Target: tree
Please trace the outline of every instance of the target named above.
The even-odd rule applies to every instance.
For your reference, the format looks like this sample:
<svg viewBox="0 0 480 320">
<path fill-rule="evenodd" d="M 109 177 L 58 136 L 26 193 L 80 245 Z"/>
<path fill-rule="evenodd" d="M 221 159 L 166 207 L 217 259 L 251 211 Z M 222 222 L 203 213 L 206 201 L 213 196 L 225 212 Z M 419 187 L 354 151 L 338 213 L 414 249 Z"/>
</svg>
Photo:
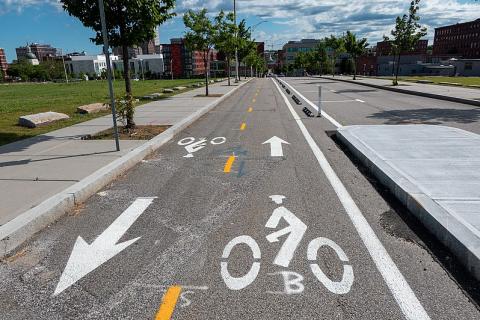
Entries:
<svg viewBox="0 0 480 320">
<path fill-rule="evenodd" d="M 325 45 L 328 47 L 332 50 L 332 75 L 334 78 L 335 72 L 336 60 L 339 53 L 345 52 L 345 48 L 344 37 L 336 37 L 333 35 L 329 36 L 331 37 L 326 37 L 325 40 Z"/>
<path fill-rule="evenodd" d="M 161 24 L 175 15 L 169 11 L 174 8 L 175 0 L 118 0 L 104 2 L 106 22 L 109 44 L 114 47 L 122 47 L 122 52 L 126 98 L 129 110 L 126 121 L 126 128 L 131 128 L 135 127 L 133 116 L 134 113 L 132 95 L 132 90 L 130 78 L 128 48 L 153 39 L 155 35 L 155 29 Z M 95 37 L 90 39 L 96 44 L 99 45 L 103 44 L 99 11 L 98 0 L 60 0 L 68 14 L 77 18 L 87 27 L 92 28 L 96 33 Z"/>
<path fill-rule="evenodd" d="M 368 46 L 367 39 L 365 38 L 358 40 L 357 39 L 355 34 L 349 31 L 348 30 L 345 36 L 345 46 L 346 52 L 350 54 L 353 63 L 353 67 L 354 73 L 353 80 L 356 80 L 356 66 L 357 58 L 364 53 L 367 46 Z"/>
<path fill-rule="evenodd" d="M 246 22 L 243 18 L 238 25 L 237 41 L 237 45 L 238 57 L 239 61 L 243 61 L 248 54 L 250 54 L 251 50 L 257 50 L 257 44 L 255 43 L 255 39 L 251 39 L 251 28 L 246 26 Z M 238 79 L 240 80 L 240 75 L 238 75 Z"/>
<path fill-rule="evenodd" d="M 184 25 L 190 30 L 185 35 L 185 44 L 190 51 L 201 51 L 203 55 L 205 82 L 205 95 L 209 96 L 209 82 L 208 78 L 209 68 L 209 59 L 211 50 L 215 44 L 215 39 L 217 39 L 217 35 L 213 25 L 207 15 L 207 9 L 203 9 L 197 12 L 190 10 L 185 13 L 183 17 Z"/>
<path fill-rule="evenodd" d="M 390 41 L 392 46 L 392 52 L 397 59 L 395 74 L 395 78 L 393 81 L 393 85 L 398 85 L 398 77 L 400 61 L 402 53 L 414 50 L 419 40 L 428 33 L 426 27 L 422 27 L 419 23 L 420 18 L 418 14 L 420 0 L 413 0 L 410 4 L 408 16 L 407 13 L 401 17 L 397 16 L 395 27 L 391 32 L 392 39 L 386 36 L 384 38 L 385 41 Z"/>
<path fill-rule="evenodd" d="M 295 57 L 294 62 L 294 66 L 296 70 L 301 69 L 302 73 L 304 72 L 308 62 L 307 58 L 307 54 L 304 52 L 299 52 Z"/>
<path fill-rule="evenodd" d="M 230 79 L 230 63 L 233 56 L 235 52 L 235 47 L 237 42 L 235 38 L 236 26 L 234 22 L 234 14 L 230 12 L 226 14 L 222 11 L 215 17 L 215 21 L 214 28 L 217 30 L 216 37 L 214 40 L 216 49 L 217 49 L 224 54 L 227 66 L 228 85 L 231 86 Z"/>
</svg>

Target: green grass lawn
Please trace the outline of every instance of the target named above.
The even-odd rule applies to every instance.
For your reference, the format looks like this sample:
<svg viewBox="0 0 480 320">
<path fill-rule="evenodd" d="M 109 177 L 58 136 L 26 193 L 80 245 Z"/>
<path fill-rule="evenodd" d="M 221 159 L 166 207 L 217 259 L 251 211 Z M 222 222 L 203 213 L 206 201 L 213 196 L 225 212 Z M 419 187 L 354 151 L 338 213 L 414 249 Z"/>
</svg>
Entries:
<svg viewBox="0 0 480 320">
<path fill-rule="evenodd" d="M 436 84 L 443 82 L 459 83 L 463 85 L 463 86 L 474 85 L 480 85 L 480 77 L 453 77 L 427 76 L 420 76 L 416 77 L 400 77 L 401 80 L 409 80 L 413 81 L 420 80 L 428 80 L 433 82 Z"/>
<path fill-rule="evenodd" d="M 75 83 L 28 83 L 0 84 L 0 145 L 34 136 L 98 117 L 106 114 L 85 115 L 77 114 L 75 109 L 79 106 L 96 102 L 109 102 L 107 81 L 84 81 Z M 137 98 L 147 94 L 162 91 L 159 89 L 180 86 L 185 86 L 202 81 L 202 79 L 180 79 L 176 80 L 158 80 L 132 81 L 133 94 Z M 53 111 L 68 114 L 70 119 L 32 129 L 17 126 L 19 116 L 46 111 Z M 118 80 L 113 83 L 116 96 L 123 96 L 125 91 L 123 80 Z"/>
</svg>

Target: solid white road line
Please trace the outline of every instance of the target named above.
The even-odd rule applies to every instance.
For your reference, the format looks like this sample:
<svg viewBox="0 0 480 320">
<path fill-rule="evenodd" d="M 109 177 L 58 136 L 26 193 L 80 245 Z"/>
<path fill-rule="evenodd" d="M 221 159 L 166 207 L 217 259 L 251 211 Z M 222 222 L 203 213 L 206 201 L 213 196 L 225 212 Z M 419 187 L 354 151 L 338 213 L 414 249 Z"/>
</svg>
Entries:
<svg viewBox="0 0 480 320">
<path fill-rule="evenodd" d="M 288 85 L 292 90 L 294 92 L 301 98 L 305 101 L 318 112 L 318 106 L 316 105 L 305 97 L 292 86 L 285 81 L 278 79 L 286 85 Z M 321 115 L 331 122 L 334 126 L 338 128 L 343 127 L 342 125 L 329 115 L 323 110 L 321 110 Z"/>
<path fill-rule="evenodd" d="M 278 86 L 276 82 L 272 79 L 277 89 L 281 94 L 293 117 L 316 158 L 320 166 L 333 188 L 364 244 L 397 303 L 406 318 L 411 320 L 430 319 L 428 315 L 410 287 L 369 224 L 341 181 L 336 174 L 323 153 L 310 134 L 288 99 Z"/>
</svg>

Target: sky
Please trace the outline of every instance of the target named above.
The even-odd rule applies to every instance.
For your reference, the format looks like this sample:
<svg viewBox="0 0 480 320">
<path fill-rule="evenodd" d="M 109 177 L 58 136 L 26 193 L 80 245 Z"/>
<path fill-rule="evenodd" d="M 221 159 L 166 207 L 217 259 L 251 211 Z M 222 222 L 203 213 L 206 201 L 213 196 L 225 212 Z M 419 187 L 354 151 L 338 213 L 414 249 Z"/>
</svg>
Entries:
<svg viewBox="0 0 480 320">
<path fill-rule="evenodd" d="M 298 40 L 304 38 L 321 38 L 331 34 L 340 35 L 347 30 L 353 31 L 361 37 L 366 37 L 370 44 L 374 44 L 388 34 L 393 27 L 396 17 L 408 11 L 409 0 L 237 0 L 237 10 L 239 19 L 246 19 L 247 25 L 254 26 L 253 37 L 258 41 L 265 41 L 265 49 L 278 49 L 290 40 Z M 15 48 L 28 42 L 47 43 L 66 52 L 85 51 L 89 54 L 101 53 L 101 48 L 93 45 L 89 39 L 94 35 L 92 30 L 84 27 L 78 20 L 64 12 L 58 0 L 0 0 L 0 48 L 4 48 L 9 62 L 16 58 Z M 432 42 L 435 27 L 473 20 L 480 18 L 480 1 L 470 0 L 422 0 L 419 14 L 421 18 L 420 23 L 428 28 L 427 38 Z M 177 0 L 175 10 L 177 17 L 160 26 L 160 38 L 162 43 L 169 43 L 170 38 L 181 37 L 185 31 L 182 20 L 182 15 L 186 10 L 206 7 L 210 13 L 214 14 L 222 9 L 226 11 L 233 9 L 233 0 Z"/>
</svg>

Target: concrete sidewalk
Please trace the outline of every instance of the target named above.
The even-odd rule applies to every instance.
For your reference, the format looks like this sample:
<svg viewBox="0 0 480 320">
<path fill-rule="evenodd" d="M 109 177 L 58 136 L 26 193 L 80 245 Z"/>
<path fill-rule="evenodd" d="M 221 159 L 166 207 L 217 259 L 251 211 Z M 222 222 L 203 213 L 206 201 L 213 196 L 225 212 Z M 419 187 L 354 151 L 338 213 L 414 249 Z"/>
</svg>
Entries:
<svg viewBox="0 0 480 320">
<path fill-rule="evenodd" d="M 398 199 L 443 243 L 452 251 L 476 278 L 480 280 L 480 135 L 451 127 L 423 125 L 367 125 L 365 126 L 347 126 L 338 129 L 337 136 L 352 152 L 383 184 L 387 186 Z"/>
<path fill-rule="evenodd" d="M 321 78 L 346 82 L 387 90 L 403 93 L 427 97 L 479 106 L 480 106 L 480 89 L 459 87 L 443 85 L 425 84 L 421 83 L 407 82 L 400 81 L 398 86 L 392 86 L 392 80 L 357 76 L 357 80 L 352 80 L 352 76 L 337 76 L 333 77 L 329 76 L 322 76 Z"/>
<path fill-rule="evenodd" d="M 8 223 L 43 204 L 58 194 L 67 190 L 77 183 L 92 175 L 100 169 L 113 163 L 137 148 L 145 145 L 149 141 L 141 140 L 131 140 L 121 141 L 121 152 L 115 151 L 115 144 L 113 140 L 81 140 L 82 136 L 94 134 L 112 127 L 111 114 L 89 121 L 0 147 L 0 204 L 0 241 L 11 231 L 6 231 Z M 135 120 L 138 125 L 174 125 L 175 133 L 166 132 L 169 138 L 175 134 L 179 124 L 185 126 L 194 118 L 199 117 L 206 107 L 215 105 L 239 86 L 227 86 L 225 81 L 210 86 L 210 94 L 222 94 L 222 97 L 195 97 L 205 92 L 203 87 L 164 99 L 148 103 L 136 108 Z"/>
</svg>

